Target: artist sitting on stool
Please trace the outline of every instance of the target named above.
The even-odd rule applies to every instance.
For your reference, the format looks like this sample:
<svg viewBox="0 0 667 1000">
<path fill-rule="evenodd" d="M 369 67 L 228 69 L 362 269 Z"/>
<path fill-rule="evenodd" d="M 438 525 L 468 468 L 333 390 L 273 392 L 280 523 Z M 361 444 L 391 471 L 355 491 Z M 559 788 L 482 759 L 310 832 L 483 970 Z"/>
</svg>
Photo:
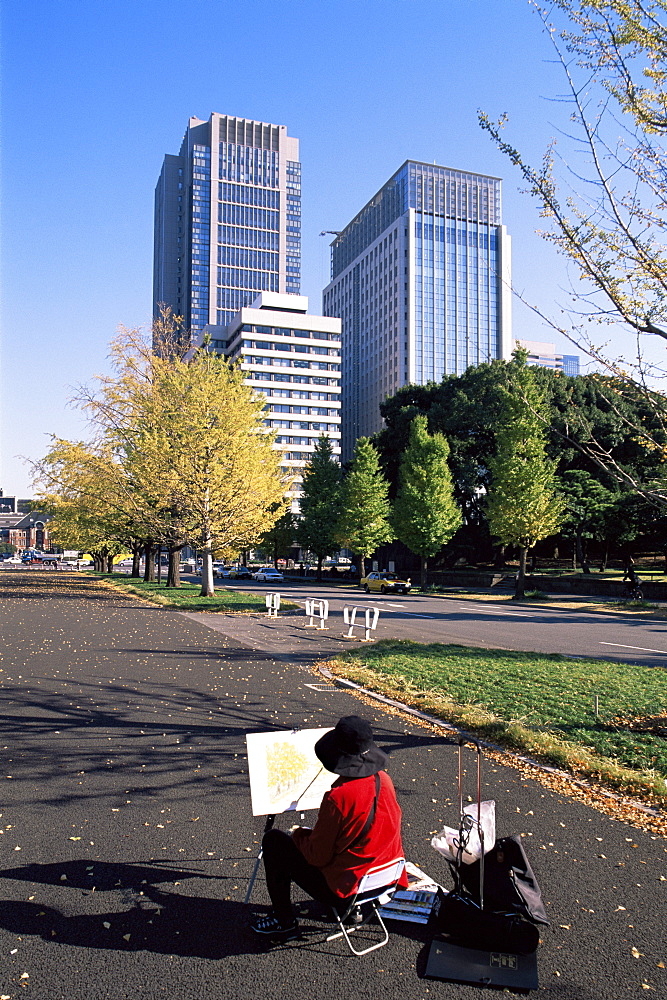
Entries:
<svg viewBox="0 0 667 1000">
<path fill-rule="evenodd" d="M 262 844 L 267 886 L 274 911 L 256 920 L 251 926 L 254 932 L 279 941 L 290 940 L 298 936 L 297 923 L 292 910 L 290 890 L 292 880 L 319 902 L 337 907 L 342 913 L 367 869 L 403 855 L 400 830 L 401 814 L 391 779 L 383 769 L 388 756 L 375 744 L 370 724 L 359 716 L 346 716 L 315 743 L 315 754 L 326 769 L 341 776 L 323 797 L 314 829 L 295 827 L 290 834 L 274 828 L 265 833 Z M 407 878 L 404 872 L 400 885 L 407 886 Z"/>
</svg>

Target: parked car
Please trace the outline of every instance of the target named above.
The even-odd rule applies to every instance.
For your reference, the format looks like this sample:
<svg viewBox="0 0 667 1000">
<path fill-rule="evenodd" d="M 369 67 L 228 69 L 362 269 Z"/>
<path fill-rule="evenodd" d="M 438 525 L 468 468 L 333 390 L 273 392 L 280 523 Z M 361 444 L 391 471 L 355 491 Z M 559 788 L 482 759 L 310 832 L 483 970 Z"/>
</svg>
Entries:
<svg viewBox="0 0 667 1000">
<path fill-rule="evenodd" d="M 394 573 L 388 572 L 372 572 L 360 580 L 360 585 L 368 593 L 372 592 L 389 593 L 399 593 L 406 594 L 410 592 L 412 584 L 410 580 L 403 579 L 399 577 Z"/>
<path fill-rule="evenodd" d="M 231 578 L 236 579 L 251 579 L 253 575 L 247 567 L 243 566 L 232 567 L 229 574 Z"/>
<path fill-rule="evenodd" d="M 224 564 L 219 562 L 213 562 L 213 576 L 216 578 L 229 578 L 230 572 L 228 568 L 226 568 Z"/>
<path fill-rule="evenodd" d="M 258 581 L 269 582 L 279 582 L 284 580 L 284 576 L 280 572 L 273 568 L 265 568 L 259 570 L 253 574 L 253 578 Z"/>
</svg>

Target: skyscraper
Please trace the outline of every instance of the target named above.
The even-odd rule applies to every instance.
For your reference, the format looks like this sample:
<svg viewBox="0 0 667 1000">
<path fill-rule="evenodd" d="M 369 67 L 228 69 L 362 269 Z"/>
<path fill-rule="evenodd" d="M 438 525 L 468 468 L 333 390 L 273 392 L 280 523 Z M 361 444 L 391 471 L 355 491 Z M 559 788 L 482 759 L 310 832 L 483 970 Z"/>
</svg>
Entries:
<svg viewBox="0 0 667 1000">
<path fill-rule="evenodd" d="M 461 374 L 468 366 L 511 355 L 510 239 L 501 223 L 501 182 L 497 178 L 408 160 L 332 242 L 332 280 L 323 293 L 323 313 L 342 319 L 342 461 L 350 459 L 356 439 L 381 429 L 380 402 L 406 384 L 438 381 L 446 374 Z"/>
<path fill-rule="evenodd" d="M 299 294 L 300 290 L 300 209 L 301 201 L 299 140 L 287 135 L 287 127 L 213 113 L 207 122 L 191 117 L 178 155 L 166 154 L 155 194 L 153 315 L 157 315 L 162 302 L 184 318 L 185 325 L 195 337 L 206 324 L 226 325 L 242 307 L 251 303 L 261 291 Z"/>
</svg>

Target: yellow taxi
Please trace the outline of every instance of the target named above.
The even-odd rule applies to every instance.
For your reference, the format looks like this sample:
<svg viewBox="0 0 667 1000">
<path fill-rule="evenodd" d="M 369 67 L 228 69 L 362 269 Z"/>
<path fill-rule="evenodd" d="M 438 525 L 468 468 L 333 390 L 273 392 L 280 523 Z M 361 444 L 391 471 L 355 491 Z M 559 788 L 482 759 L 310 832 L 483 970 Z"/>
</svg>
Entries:
<svg viewBox="0 0 667 1000">
<path fill-rule="evenodd" d="M 389 593 L 397 593 L 406 594 L 410 592 L 412 585 L 410 579 L 403 579 L 391 572 L 372 572 L 360 580 L 360 586 L 368 593 L 372 592 Z"/>
</svg>

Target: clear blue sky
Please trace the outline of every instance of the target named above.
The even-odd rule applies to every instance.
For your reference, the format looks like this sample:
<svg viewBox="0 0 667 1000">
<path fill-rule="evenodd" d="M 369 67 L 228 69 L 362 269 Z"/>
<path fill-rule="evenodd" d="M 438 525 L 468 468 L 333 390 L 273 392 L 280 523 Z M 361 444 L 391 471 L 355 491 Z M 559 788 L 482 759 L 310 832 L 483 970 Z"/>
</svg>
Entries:
<svg viewBox="0 0 667 1000">
<path fill-rule="evenodd" d="M 535 162 L 566 117 L 563 106 L 552 101 L 564 88 L 551 48 L 526 0 L 229 0 L 6 0 L 3 10 L 2 202 L 3 206 L 2 441 L 0 484 L 6 494 L 30 495 L 29 470 L 17 456 L 39 459 L 49 447 L 49 434 L 80 440 L 89 434 L 81 414 L 68 405 L 74 387 L 107 368 L 107 346 L 118 325 L 148 325 L 151 313 L 153 192 L 165 152 L 176 153 L 190 115 L 206 119 L 212 111 L 283 124 L 300 139 L 303 170 L 303 290 L 317 311 L 329 272 L 328 240 L 319 231 L 341 229 L 407 157 L 503 177 L 503 218 L 513 239 L 513 274 L 516 287 L 549 311 L 564 297 L 565 269 L 550 247 L 534 233 L 540 222 L 534 202 L 519 191 L 520 181 L 477 124 L 476 109 L 510 114 L 508 137 Z M 551 333 L 516 303 L 514 336 L 553 341 Z"/>
</svg>

